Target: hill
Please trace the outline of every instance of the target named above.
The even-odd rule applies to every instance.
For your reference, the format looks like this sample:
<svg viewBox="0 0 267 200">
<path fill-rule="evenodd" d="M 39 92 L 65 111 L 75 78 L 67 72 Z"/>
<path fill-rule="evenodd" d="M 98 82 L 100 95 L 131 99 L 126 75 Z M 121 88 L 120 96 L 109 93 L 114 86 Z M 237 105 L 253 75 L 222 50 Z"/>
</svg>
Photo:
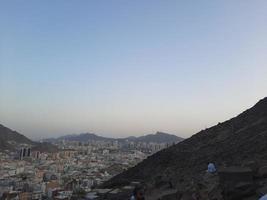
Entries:
<svg viewBox="0 0 267 200">
<path fill-rule="evenodd" d="M 157 132 L 154 134 L 149 134 L 144 136 L 136 137 L 132 137 L 124 138 L 130 141 L 141 142 L 147 142 L 162 143 L 166 143 L 179 142 L 183 140 L 185 140 L 184 139 L 175 135 L 170 134 L 161 132 Z"/>
<path fill-rule="evenodd" d="M 32 145 L 35 143 L 23 135 L 4 126 L 0 124 L 0 151 L 3 150 L 13 150 L 19 145 Z"/>
<path fill-rule="evenodd" d="M 111 138 L 99 136 L 93 133 L 89 133 L 75 134 L 62 136 L 55 139 L 56 138 L 52 138 L 43 140 L 43 141 L 52 142 L 59 141 L 63 140 L 72 141 L 84 142 L 93 140 L 96 141 L 112 141 L 117 140 L 122 143 L 127 142 L 145 142 L 150 143 L 148 142 L 161 143 L 168 143 L 179 142 L 183 140 L 183 138 L 173 135 L 166 133 L 160 132 L 158 132 L 154 134 L 149 134 L 144 136 L 136 137 L 132 136 L 124 138 Z"/>
<path fill-rule="evenodd" d="M 83 133 L 76 135 L 77 134 L 62 136 L 56 139 L 60 140 L 75 141 L 77 141 L 82 142 L 92 140 L 96 141 L 100 141 L 115 140 L 111 138 L 107 138 L 105 137 L 99 136 L 93 133 Z"/>
<path fill-rule="evenodd" d="M 198 179 L 201 174 L 205 171 L 209 162 L 213 162 L 218 166 L 224 166 L 241 165 L 252 160 L 258 163 L 266 163 L 267 153 L 267 98 L 263 98 L 256 105 L 237 116 L 229 120 L 207 129 L 201 131 L 189 138 L 171 147 L 154 154 L 136 166 L 114 177 L 105 183 L 102 187 L 112 188 L 128 184 L 133 181 L 140 181 L 145 183 L 153 189 L 158 187 L 158 185 L 167 184 L 171 181 L 176 188 L 182 188 L 191 184 L 193 180 Z"/>
<path fill-rule="evenodd" d="M 58 151 L 58 148 L 55 146 L 49 143 L 44 143 L 34 142 L 28 138 L 21 134 L 4 126 L 0 124 L 0 152 L 7 151 L 14 151 L 20 147 L 25 146 L 31 146 L 33 149 L 38 150 L 42 152 L 53 152 Z"/>
</svg>

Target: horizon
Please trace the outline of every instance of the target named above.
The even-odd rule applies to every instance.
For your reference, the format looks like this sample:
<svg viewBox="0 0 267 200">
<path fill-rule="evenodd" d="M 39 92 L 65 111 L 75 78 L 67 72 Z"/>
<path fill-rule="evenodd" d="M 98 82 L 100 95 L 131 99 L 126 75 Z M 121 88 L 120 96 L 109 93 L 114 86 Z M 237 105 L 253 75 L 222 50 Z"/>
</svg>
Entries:
<svg viewBox="0 0 267 200">
<path fill-rule="evenodd" d="M 70 136 L 78 136 L 88 134 L 90 134 L 106 138 L 119 139 L 125 139 L 130 137 L 134 137 L 136 138 L 144 136 L 152 135 L 156 135 L 156 134 L 160 133 L 164 134 L 177 136 L 179 138 L 186 139 L 188 138 L 183 138 L 178 136 L 174 134 L 158 131 L 154 133 L 150 133 L 142 135 L 137 135 L 133 136 L 133 135 L 122 137 L 106 137 L 105 135 L 101 135 L 97 133 L 88 132 L 73 134 L 63 135 L 58 137 L 46 138 L 42 138 L 44 139 L 43 140 L 48 139 L 57 139 L 61 137 Z M 40 140 L 42 140 L 43 139 L 39 139 Z"/>
<path fill-rule="evenodd" d="M 162 133 L 170 135 L 175 135 L 178 137 L 185 139 L 187 139 L 201 131 L 202 130 L 199 130 L 191 135 L 184 137 L 183 136 L 172 133 L 161 131 L 157 131 L 153 133 L 146 133 L 139 135 L 141 134 L 135 134 L 124 136 L 112 136 L 110 137 L 107 135 L 99 133 L 87 131 L 88 132 L 72 133 L 68 134 L 58 135 L 54 137 L 47 137 L 35 138 L 27 137 L 30 139 L 34 141 L 36 141 L 48 139 L 56 139 L 60 137 L 69 136 L 76 136 L 84 134 L 92 134 L 103 137 L 109 138 L 120 139 L 130 137 L 138 137 L 150 135 L 154 135 L 158 133 Z M 246 109 L 238 114 L 234 116 L 229 119 L 226 119 L 222 122 L 218 122 L 221 123 L 222 123 L 235 117 L 236 117 L 241 114 L 247 110 L 252 108 L 253 107 L 260 101 L 266 98 L 267 98 L 267 96 L 263 98 L 258 100 L 254 105 Z M 18 131 L 6 126 L 5 125 L 0 123 L 0 125 L 1 125 L 12 130 L 17 132 L 20 134 L 24 135 L 24 134 Z M 204 128 L 206 129 L 213 128 L 211 127 L 218 125 L 216 124 Z M 27 136 L 26 134 L 25 136 Z"/>
<path fill-rule="evenodd" d="M 77 133 L 90 132 L 107 137 L 116 137 L 139 136 L 160 131 L 187 138 L 201 130 L 212 126 L 236 116 L 254 105 L 266 96 L 267 80 L 267 42 L 266 38 L 267 32 L 267 2 L 259 1 L 186 2 L 174 1 L 125 1 L 116 0 L 103 3 L 96 1 L 82 1 L 78 3 L 73 1 L 26 1 L 0 1 L 0 123 L 7 127 L 35 140 Z"/>
</svg>

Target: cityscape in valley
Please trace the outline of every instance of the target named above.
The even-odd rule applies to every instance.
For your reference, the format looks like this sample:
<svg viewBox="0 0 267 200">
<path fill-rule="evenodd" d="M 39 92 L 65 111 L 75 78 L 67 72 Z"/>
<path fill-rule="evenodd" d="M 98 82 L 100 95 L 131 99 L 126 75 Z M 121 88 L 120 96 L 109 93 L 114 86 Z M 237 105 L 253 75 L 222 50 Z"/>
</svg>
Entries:
<svg viewBox="0 0 267 200">
<path fill-rule="evenodd" d="M 0 159 L 1 163 L 0 168 L 0 198 L 5 199 L 39 200 L 46 199 L 78 199 L 81 195 L 89 199 L 97 196 L 100 191 L 96 188 L 104 182 L 130 168 L 133 167 L 146 158 L 159 151 L 181 142 L 183 139 L 176 136 L 160 132 L 139 137 L 117 138 L 119 139 L 101 137 L 91 133 L 87 133 L 75 135 L 68 135 L 57 138 L 46 139 L 39 142 L 34 142 L 22 135 L 0 124 L 0 139 L 1 143 L 0 150 Z"/>
<path fill-rule="evenodd" d="M 198 195 L 197 199 L 235 200 L 239 199 L 246 200 L 253 200 L 267 193 L 267 159 L 267 97 L 258 102 L 251 108 L 246 110 L 237 116 L 214 126 L 201 131 L 186 139 L 160 132 L 139 137 L 111 138 L 101 136 L 91 133 L 74 134 L 53 138 L 48 138 L 37 142 L 29 139 L 23 135 L 0 124 L 0 139 L 1 143 L 0 164 L 0 195 L 2 200 L 41 200 L 45 199 L 52 200 L 70 200 L 74 199 L 87 200 L 116 200 L 129 199 L 135 190 L 142 185 L 146 192 L 146 199 L 178 200 L 189 199 Z"/>
<path fill-rule="evenodd" d="M 267 200 L 267 0 L 223 0 L 217 1 L 139 0 L 0 0 L 0 200 Z"/>
</svg>

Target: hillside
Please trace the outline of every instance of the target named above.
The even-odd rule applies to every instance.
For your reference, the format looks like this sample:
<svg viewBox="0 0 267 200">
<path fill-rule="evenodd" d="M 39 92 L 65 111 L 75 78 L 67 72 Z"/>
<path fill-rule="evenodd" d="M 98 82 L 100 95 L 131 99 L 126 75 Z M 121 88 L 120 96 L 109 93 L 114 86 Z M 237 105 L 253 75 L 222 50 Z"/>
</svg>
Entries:
<svg viewBox="0 0 267 200">
<path fill-rule="evenodd" d="M 132 181 L 142 181 L 149 185 L 152 188 L 156 188 L 158 184 L 162 184 L 167 183 L 171 180 L 176 187 L 181 189 L 184 185 L 189 184 L 200 176 L 200 174 L 204 172 L 209 162 L 213 162 L 218 166 L 239 165 L 252 160 L 257 161 L 260 163 L 266 163 L 267 153 L 267 97 L 258 102 L 255 106 L 247 110 L 236 117 L 212 127 L 201 131 L 194 135 L 190 138 L 183 141 L 174 146 L 163 150 L 151 156 L 136 166 L 114 177 L 103 185 L 103 187 L 110 188 L 128 184 Z"/>
<path fill-rule="evenodd" d="M 23 135 L 4 126 L 0 124 L 0 151 L 7 150 L 14 150 L 17 144 L 18 145 L 24 145 L 22 144 L 28 145 L 32 145 L 35 143 Z"/>
<path fill-rule="evenodd" d="M 58 151 L 58 148 L 55 146 L 49 143 L 40 143 L 31 141 L 31 140 L 23 135 L 4 126 L 0 124 L 0 152 L 3 151 L 7 150 L 10 151 L 14 151 L 20 147 L 21 146 L 29 146 L 33 147 L 34 150 L 37 150 L 43 152 L 53 152 Z"/>
</svg>

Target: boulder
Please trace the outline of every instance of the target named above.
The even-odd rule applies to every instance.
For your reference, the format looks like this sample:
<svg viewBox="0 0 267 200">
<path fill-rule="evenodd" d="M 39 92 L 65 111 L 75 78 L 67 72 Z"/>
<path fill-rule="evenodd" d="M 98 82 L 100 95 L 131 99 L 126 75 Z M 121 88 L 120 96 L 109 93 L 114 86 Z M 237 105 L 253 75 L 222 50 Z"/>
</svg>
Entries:
<svg viewBox="0 0 267 200">
<path fill-rule="evenodd" d="M 219 170 L 218 175 L 219 173 L 220 184 L 224 198 L 228 200 L 239 200 L 245 197 L 251 196 L 251 195 L 255 194 L 256 188 L 256 187 L 253 180 L 253 173 L 251 169 L 246 167 L 227 167 L 229 168 L 224 168 Z"/>
<path fill-rule="evenodd" d="M 251 169 L 247 167 L 231 166 L 233 167 L 230 167 L 222 168 L 218 170 L 219 180 L 221 184 L 235 184 L 239 182 L 249 182 L 253 181 L 253 173 Z"/>
</svg>

